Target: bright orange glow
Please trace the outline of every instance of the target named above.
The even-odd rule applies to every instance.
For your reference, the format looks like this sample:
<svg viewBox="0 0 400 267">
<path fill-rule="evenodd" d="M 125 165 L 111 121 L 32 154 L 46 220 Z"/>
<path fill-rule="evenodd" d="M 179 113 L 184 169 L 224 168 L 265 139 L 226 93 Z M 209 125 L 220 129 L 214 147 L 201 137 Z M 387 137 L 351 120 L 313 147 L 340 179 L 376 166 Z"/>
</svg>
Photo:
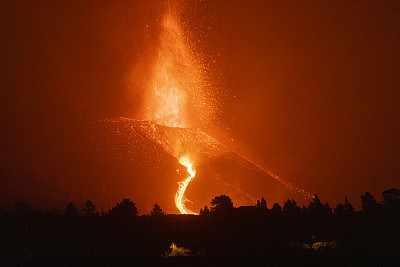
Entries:
<svg viewBox="0 0 400 267">
<path fill-rule="evenodd" d="M 178 182 L 179 186 L 178 190 L 176 193 L 175 198 L 175 202 L 176 206 L 182 214 L 194 214 L 198 214 L 194 212 L 185 207 L 185 202 L 188 201 L 185 197 L 184 194 L 188 185 L 195 176 L 196 172 L 193 168 L 192 164 L 189 158 L 185 157 L 182 157 L 179 161 L 181 165 L 185 166 L 190 176 L 188 177 L 184 180 L 180 182 Z"/>
<path fill-rule="evenodd" d="M 158 124 L 173 127 L 187 127 L 185 110 L 187 103 L 187 90 L 190 85 L 186 76 L 188 75 L 187 71 L 192 70 L 191 65 L 191 59 L 185 44 L 182 31 L 178 22 L 170 10 L 164 17 L 162 25 L 162 31 L 160 37 L 160 46 L 157 53 L 154 68 L 153 75 L 150 87 L 151 94 L 148 100 L 148 119 L 152 120 Z"/>
<path fill-rule="evenodd" d="M 199 55 L 194 49 L 193 43 L 189 37 L 190 33 L 188 33 L 183 30 L 179 15 L 179 8 L 170 7 L 166 11 L 162 21 L 158 47 L 153 57 L 153 61 L 150 78 L 147 84 L 147 93 L 145 102 L 146 110 L 146 119 L 161 125 L 172 127 L 181 127 L 183 128 L 197 126 L 211 120 L 216 109 L 215 99 L 212 94 L 216 91 L 211 82 L 206 78 L 205 71 L 206 67 Z"/>
</svg>

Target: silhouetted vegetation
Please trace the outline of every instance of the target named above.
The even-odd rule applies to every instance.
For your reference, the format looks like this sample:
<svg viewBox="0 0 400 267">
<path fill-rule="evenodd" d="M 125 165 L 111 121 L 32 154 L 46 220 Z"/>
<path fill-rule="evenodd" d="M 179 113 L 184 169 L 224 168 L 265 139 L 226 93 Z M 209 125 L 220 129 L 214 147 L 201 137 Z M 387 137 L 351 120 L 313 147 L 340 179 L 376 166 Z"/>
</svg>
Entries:
<svg viewBox="0 0 400 267">
<path fill-rule="evenodd" d="M 217 196 L 210 202 L 211 208 L 211 212 L 216 214 L 220 214 L 228 212 L 232 210 L 233 209 L 233 205 L 232 201 L 230 197 L 225 195 L 219 195 L 221 196 Z"/>
<path fill-rule="evenodd" d="M 349 203 L 347 197 L 345 197 L 345 204 L 339 203 L 335 209 L 335 214 L 341 216 L 349 216 L 353 214 L 354 214 L 355 211 L 351 203 Z"/>
<path fill-rule="evenodd" d="M 383 200 L 382 203 L 383 209 L 387 210 L 388 212 L 395 213 L 399 213 L 400 211 L 400 190 L 392 188 L 392 189 L 387 190 L 382 193 Z"/>
<path fill-rule="evenodd" d="M 89 199 L 88 201 L 86 201 L 85 209 L 84 207 L 82 210 L 82 212 L 84 216 L 94 216 L 95 214 L 96 207 L 95 206 Z"/>
<path fill-rule="evenodd" d="M 138 212 L 135 203 L 134 203 L 129 199 L 123 199 L 121 202 L 116 204 L 116 206 L 111 209 L 108 213 L 109 216 L 112 217 L 117 217 L 126 219 L 129 218 L 133 218 L 137 216 Z"/>
<path fill-rule="evenodd" d="M 370 213 L 370 214 L 375 212 L 378 210 L 379 206 L 374 196 L 372 195 L 368 192 L 364 193 L 366 194 L 361 195 L 362 205 L 363 212 Z"/>
<path fill-rule="evenodd" d="M 257 200 L 257 202 L 256 207 L 263 208 L 266 210 L 268 209 L 267 207 L 267 203 L 264 197 L 262 197 L 261 200 Z"/>
<path fill-rule="evenodd" d="M 207 205 L 205 205 L 204 208 L 201 208 L 199 214 L 200 215 L 204 215 L 202 216 L 206 215 L 205 216 L 210 214 L 211 213 Z"/>
<path fill-rule="evenodd" d="M 298 214 L 301 210 L 301 209 L 297 204 L 297 203 L 293 198 L 292 200 L 288 199 L 285 201 L 282 209 L 282 212 L 287 215 L 294 215 Z"/>
<path fill-rule="evenodd" d="M 147 265 L 160 263 L 189 265 L 194 264 L 204 265 L 215 264 L 278 264 L 283 265 L 314 264 L 322 265 L 329 264 L 339 265 L 344 264 L 387 264 L 396 265 L 400 263 L 400 189 L 389 189 L 382 193 L 383 201 L 379 204 L 373 195 L 367 192 L 361 196 L 362 210 L 356 211 L 347 197 L 332 210 L 328 203 L 323 204 L 316 193 L 309 205 L 300 208 L 294 199 L 287 199 L 281 207 L 277 202 L 269 209 L 264 197 L 257 201 L 254 206 L 234 207 L 231 197 L 224 195 L 217 196 L 210 201 L 210 210 L 207 205 L 199 211 L 201 216 L 165 214 L 159 205 L 155 204 L 149 216 L 139 216 L 135 203 L 129 199 L 124 199 L 106 213 L 98 214 L 94 203 L 87 201 L 80 213 L 73 203 L 68 204 L 63 212 L 45 212 L 33 210 L 27 202 L 20 202 L 14 205 L 11 211 L 0 209 L 0 265 L 44 264 L 51 265 L 78 265 L 103 264 L 107 265 L 134 264 L 143 261 Z"/>
<path fill-rule="evenodd" d="M 78 215 L 78 211 L 76 207 L 71 203 L 69 203 L 66 208 L 65 213 L 66 216 L 69 217 L 77 217 Z"/>
<path fill-rule="evenodd" d="M 150 214 L 152 216 L 160 216 L 165 215 L 164 213 L 158 204 L 155 204 L 153 209 Z"/>
<path fill-rule="evenodd" d="M 276 214 L 278 214 L 282 212 L 282 208 L 278 203 L 274 203 L 271 209 L 271 213 L 272 212 Z"/>
</svg>

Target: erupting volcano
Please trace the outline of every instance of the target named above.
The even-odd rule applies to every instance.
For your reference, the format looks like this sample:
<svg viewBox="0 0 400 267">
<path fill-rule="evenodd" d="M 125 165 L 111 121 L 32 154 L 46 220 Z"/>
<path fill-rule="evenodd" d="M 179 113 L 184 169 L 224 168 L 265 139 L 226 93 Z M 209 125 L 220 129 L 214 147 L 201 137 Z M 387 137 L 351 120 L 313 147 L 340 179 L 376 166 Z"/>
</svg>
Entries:
<svg viewBox="0 0 400 267">
<path fill-rule="evenodd" d="M 240 195 L 242 204 L 249 204 L 255 201 L 253 194 L 248 193 L 249 189 L 246 185 L 258 182 L 247 178 L 241 180 L 229 173 L 231 165 L 235 164 L 240 169 L 255 169 L 257 174 L 252 176 L 260 176 L 272 178 L 274 182 L 270 182 L 270 192 L 264 192 L 273 196 L 283 194 L 287 196 L 291 194 L 275 181 L 283 182 L 279 177 L 258 167 L 254 164 L 234 153 L 198 128 L 192 127 L 206 124 L 215 114 L 215 93 L 210 87 L 203 67 L 190 45 L 190 39 L 182 29 L 179 18 L 178 9 L 169 6 L 162 20 L 158 47 L 153 59 L 149 80 L 145 86 L 146 90 L 144 122 L 135 122 L 128 119 L 117 119 L 109 121 L 121 130 L 121 123 L 130 125 L 131 130 L 136 129 L 170 155 L 177 159 L 181 165 L 187 168 L 188 175 L 183 180 L 178 182 L 178 189 L 175 195 L 175 206 L 183 214 L 197 214 L 185 206 L 187 200 L 185 193 L 196 174 L 193 168 L 194 163 L 199 167 L 199 171 L 207 174 L 219 183 L 224 189 L 219 188 L 218 193 L 225 193 L 229 191 L 235 196 Z M 307 193 L 287 183 L 283 184 L 293 192 L 308 197 Z M 210 192 L 217 187 L 212 188 L 202 188 Z M 199 180 L 205 178 L 199 175 Z M 212 186 L 214 182 L 207 182 Z M 197 195 L 197 199 L 203 199 Z"/>
<path fill-rule="evenodd" d="M 2 203 L 15 203 L 23 197 L 35 206 L 57 205 L 62 206 L 70 202 L 79 203 L 90 199 L 101 210 L 108 210 L 123 198 L 132 198 L 141 214 L 148 213 L 156 202 L 167 213 L 181 213 L 194 214 L 217 195 L 229 195 L 236 206 L 253 205 L 263 196 L 269 204 L 285 201 L 289 197 L 300 201 L 310 195 L 301 189 L 291 185 L 275 175 L 235 152 L 235 143 L 225 145 L 215 138 L 212 130 L 226 123 L 219 121 L 223 110 L 222 90 L 212 78 L 212 64 L 205 60 L 195 45 L 200 37 L 192 33 L 182 21 L 186 21 L 176 6 L 170 5 L 165 10 L 164 16 L 158 21 L 159 12 L 143 24 L 154 39 L 146 47 L 137 62 L 128 70 L 129 86 L 135 90 L 132 118 L 116 117 L 110 118 L 114 112 L 99 112 L 99 110 L 57 102 L 49 106 L 38 103 L 29 107 L 28 111 L 36 116 L 21 117 L 15 125 L 23 125 L 25 135 L 14 135 L 14 126 L 3 132 L 3 140 L 8 140 L 13 145 L 3 145 L 1 173 L 4 181 L 0 189 Z"/>
</svg>

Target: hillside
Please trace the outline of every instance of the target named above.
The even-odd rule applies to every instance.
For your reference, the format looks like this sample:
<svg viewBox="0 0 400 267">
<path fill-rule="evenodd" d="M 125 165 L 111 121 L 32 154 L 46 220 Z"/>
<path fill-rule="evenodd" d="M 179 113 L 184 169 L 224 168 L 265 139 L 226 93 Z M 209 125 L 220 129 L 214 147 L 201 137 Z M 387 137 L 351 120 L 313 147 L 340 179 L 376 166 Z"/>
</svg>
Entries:
<svg viewBox="0 0 400 267">
<path fill-rule="evenodd" d="M 170 128 L 158 125 L 148 121 L 136 121 L 124 118 L 105 119 L 85 116 L 79 110 L 61 110 L 45 121 L 35 117 L 28 121 L 22 120 L 15 128 L 3 129 L 2 135 L 6 141 L 0 147 L 0 205 L 8 207 L 19 201 L 28 201 L 35 208 L 45 208 L 56 207 L 63 209 L 70 201 L 81 207 L 89 198 L 101 209 L 108 210 L 123 198 L 130 198 L 136 203 L 140 213 L 147 213 L 156 202 L 168 213 L 178 213 L 173 200 L 179 184 L 187 175 L 186 168 L 179 164 L 178 157 L 189 156 L 197 172 L 195 178 L 188 186 L 186 196 L 193 203 L 187 202 L 188 208 L 197 211 L 217 195 L 224 194 L 231 196 L 235 205 L 253 205 L 256 199 L 264 195 L 270 207 L 273 202 L 282 202 L 288 197 L 302 198 L 294 196 L 282 184 L 248 161 L 239 156 L 199 129 Z M 49 112 L 43 107 L 43 114 Z"/>
</svg>

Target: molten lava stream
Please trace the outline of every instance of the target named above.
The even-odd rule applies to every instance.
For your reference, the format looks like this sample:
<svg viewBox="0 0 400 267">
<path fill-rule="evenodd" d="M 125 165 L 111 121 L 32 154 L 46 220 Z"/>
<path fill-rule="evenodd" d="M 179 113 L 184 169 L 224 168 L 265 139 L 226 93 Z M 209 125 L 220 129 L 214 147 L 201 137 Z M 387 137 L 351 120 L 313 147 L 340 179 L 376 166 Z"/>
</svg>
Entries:
<svg viewBox="0 0 400 267">
<path fill-rule="evenodd" d="M 175 198 L 175 202 L 176 206 L 182 214 L 193 214 L 197 215 L 198 214 L 186 208 L 185 204 L 184 204 L 187 200 L 184 196 L 184 194 L 188 185 L 195 176 L 196 172 L 193 168 L 193 167 L 190 161 L 187 157 L 184 157 L 179 160 L 180 164 L 186 167 L 188 172 L 191 175 L 184 180 L 185 181 L 178 182 L 179 186 L 178 190 L 176 193 Z"/>
</svg>

